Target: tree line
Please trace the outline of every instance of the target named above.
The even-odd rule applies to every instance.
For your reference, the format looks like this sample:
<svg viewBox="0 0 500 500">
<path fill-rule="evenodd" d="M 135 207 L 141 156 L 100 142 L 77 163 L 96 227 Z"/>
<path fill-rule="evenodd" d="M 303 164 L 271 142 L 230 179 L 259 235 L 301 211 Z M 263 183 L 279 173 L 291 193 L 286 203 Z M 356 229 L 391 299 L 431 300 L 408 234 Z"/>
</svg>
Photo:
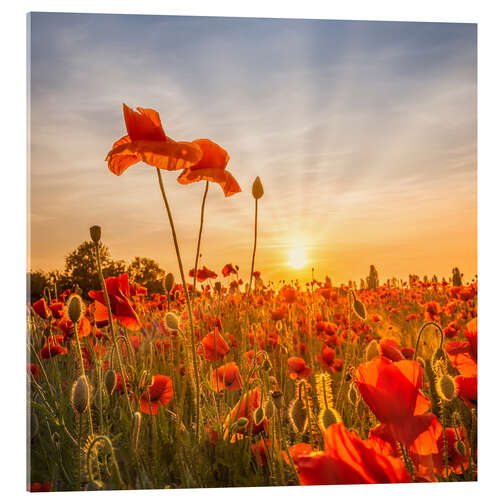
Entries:
<svg viewBox="0 0 500 500">
<path fill-rule="evenodd" d="M 88 291 L 101 289 L 96 269 L 95 243 L 89 241 L 85 241 L 65 257 L 65 267 L 63 271 L 56 270 L 48 272 L 41 270 L 30 270 L 27 274 L 27 300 L 32 302 L 37 300 L 44 295 L 44 289 L 49 287 L 52 295 L 59 294 L 67 289 L 74 291 L 78 286 L 84 298 L 88 298 Z M 165 272 L 155 260 L 145 257 L 136 257 L 127 265 L 125 261 L 112 259 L 109 248 L 100 241 L 99 245 L 102 267 L 104 277 L 117 276 L 126 272 L 129 276 L 129 281 L 146 286 L 149 292 L 162 292 L 161 282 Z"/>
</svg>

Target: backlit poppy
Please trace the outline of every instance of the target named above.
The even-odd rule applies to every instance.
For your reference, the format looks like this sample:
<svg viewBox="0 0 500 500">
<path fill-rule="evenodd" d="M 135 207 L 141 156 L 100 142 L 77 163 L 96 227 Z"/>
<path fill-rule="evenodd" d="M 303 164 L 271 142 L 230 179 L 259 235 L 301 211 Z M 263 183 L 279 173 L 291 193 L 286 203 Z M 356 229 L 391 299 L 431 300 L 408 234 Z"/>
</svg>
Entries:
<svg viewBox="0 0 500 500">
<path fill-rule="evenodd" d="M 118 277 L 110 277 L 105 280 L 106 289 L 108 293 L 113 317 L 115 317 L 127 328 L 131 330 L 138 330 L 140 327 L 140 322 L 134 309 L 130 301 L 130 292 L 128 280 L 128 275 L 125 273 Z M 89 293 L 89 297 L 101 304 L 101 306 L 106 306 L 106 303 L 103 290 L 96 291 L 92 290 Z M 100 307 L 96 304 L 95 318 L 96 322 L 104 320 L 104 310 L 107 317 L 107 311 L 106 307 Z"/>
<path fill-rule="evenodd" d="M 312 369 L 306 365 L 306 362 L 302 358 L 298 357 L 293 357 L 288 359 L 288 376 L 292 379 L 302 378 L 306 378 L 310 376 Z"/>
<path fill-rule="evenodd" d="M 229 351 L 229 347 L 228 345 L 217 329 L 213 332 L 208 334 L 201 339 L 202 346 L 199 347 L 199 353 L 206 359 L 211 361 L 215 361 L 219 359 L 223 359 Z"/>
<path fill-rule="evenodd" d="M 166 136 L 163 130 L 159 115 L 154 109 L 137 108 L 137 112 L 123 104 L 124 119 L 128 134 L 114 143 L 112 149 L 106 157 L 110 171 L 117 175 L 121 175 L 127 168 L 141 161 L 155 167 L 166 170 L 177 170 L 189 167 L 199 162 L 203 154 L 199 146 L 190 142 L 177 142 Z"/>
<path fill-rule="evenodd" d="M 173 387 L 171 378 L 164 375 L 154 375 L 152 382 L 144 392 L 140 399 L 140 408 L 143 413 L 155 415 L 158 414 L 159 409 L 159 405 L 167 406 L 173 396 Z"/>
<path fill-rule="evenodd" d="M 230 362 L 212 371 L 212 387 L 215 391 L 219 392 L 225 389 L 229 391 L 233 391 L 241 389 L 243 385 L 238 366 L 234 362 Z"/>
<path fill-rule="evenodd" d="M 44 319 L 48 319 L 51 314 L 51 313 L 46 303 L 44 297 L 33 304 L 32 307 L 36 314 L 42 318 Z"/>
<path fill-rule="evenodd" d="M 192 142 L 201 149 L 203 156 L 198 162 L 184 169 L 177 179 L 180 184 L 188 184 L 199 181 L 204 180 L 218 183 L 222 189 L 226 198 L 241 191 L 241 189 L 236 180 L 231 173 L 226 170 L 226 166 L 229 159 L 228 153 L 219 145 L 208 139 L 197 139 Z"/>
</svg>

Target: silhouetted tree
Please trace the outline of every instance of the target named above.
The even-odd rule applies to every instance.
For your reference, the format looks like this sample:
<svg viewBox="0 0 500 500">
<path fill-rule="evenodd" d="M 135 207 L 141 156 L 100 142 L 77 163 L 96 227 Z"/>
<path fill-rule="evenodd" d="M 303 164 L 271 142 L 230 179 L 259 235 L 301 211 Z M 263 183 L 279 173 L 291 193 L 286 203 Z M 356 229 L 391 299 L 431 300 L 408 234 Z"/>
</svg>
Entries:
<svg viewBox="0 0 500 500">
<path fill-rule="evenodd" d="M 144 257 L 135 257 L 133 261 L 127 266 L 127 271 L 130 281 L 140 284 L 146 287 L 150 293 L 162 293 L 162 281 L 165 271 L 161 269 L 158 263 L 152 259 Z"/>
</svg>

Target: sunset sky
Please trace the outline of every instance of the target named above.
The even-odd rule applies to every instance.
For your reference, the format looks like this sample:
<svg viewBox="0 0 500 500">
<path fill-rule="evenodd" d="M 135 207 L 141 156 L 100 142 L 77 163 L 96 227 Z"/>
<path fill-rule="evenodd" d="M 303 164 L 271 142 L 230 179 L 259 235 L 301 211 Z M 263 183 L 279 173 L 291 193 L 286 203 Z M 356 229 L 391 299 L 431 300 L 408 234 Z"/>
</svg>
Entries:
<svg viewBox="0 0 500 500">
<path fill-rule="evenodd" d="M 210 18 L 191 17 L 70 14 L 30 14 L 29 211 L 30 269 L 64 269 L 64 257 L 89 236 L 88 227 L 100 224 L 113 258 L 129 261 L 135 256 L 151 257 L 178 276 L 172 238 L 153 167 L 137 163 L 118 178 L 109 171 L 104 160 L 114 141 L 126 134 L 121 104 L 157 109 L 167 135 L 179 141 L 208 137 L 225 148 L 231 157 L 227 167 L 242 186 L 242 192 L 226 199 L 218 185 L 209 186 L 200 263 L 219 273 L 224 263 L 238 264 L 246 280 L 250 266 L 253 236 L 252 180 L 259 174 L 266 192 L 259 205 L 259 235 L 256 266 L 266 280 L 298 278 L 308 280 L 313 266 L 318 279 L 328 274 L 335 283 L 366 277 L 370 264 L 375 264 L 381 278 L 411 274 L 450 276 L 452 267 L 458 266 L 469 280 L 477 272 L 476 213 L 476 95 L 477 89 L 476 24 L 460 24 Z M 182 186 L 176 182 L 177 172 L 164 172 L 164 180 L 175 219 L 186 271 L 193 266 L 204 183 Z"/>
</svg>

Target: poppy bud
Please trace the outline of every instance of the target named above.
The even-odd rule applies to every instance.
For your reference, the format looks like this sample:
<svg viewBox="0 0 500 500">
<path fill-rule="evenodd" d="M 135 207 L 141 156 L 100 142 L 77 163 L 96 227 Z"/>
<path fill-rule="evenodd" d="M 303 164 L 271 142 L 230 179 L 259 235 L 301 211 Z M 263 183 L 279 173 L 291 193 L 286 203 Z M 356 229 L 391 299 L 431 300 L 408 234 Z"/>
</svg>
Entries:
<svg viewBox="0 0 500 500">
<path fill-rule="evenodd" d="M 113 370 L 107 370 L 104 376 L 104 385 L 106 389 L 106 392 L 110 395 L 112 394 L 116 386 L 117 381 L 117 377 L 115 371 Z"/>
<path fill-rule="evenodd" d="M 172 312 L 168 312 L 165 317 L 165 321 L 168 328 L 172 330 L 178 330 L 179 328 L 179 319 L 177 315 Z"/>
<path fill-rule="evenodd" d="M 456 450 L 460 455 L 464 456 L 466 455 L 466 451 L 465 444 L 462 440 L 457 440 L 455 444 L 455 448 Z"/>
<path fill-rule="evenodd" d="M 97 244 L 100 241 L 101 237 L 101 227 L 96 225 L 90 228 L 90 235 L 93 242 Z"/>
<path fill-rule="evenodd" d="M 259 176 L 257 176 L 253 184 L 252 189 L 252 193 L 253 197 L 257 200 L 261 198 L 263 196 L 264 192 L 262 184 Z"/>
<path fill-rule="evenodd" d="M 327 407 L 319 414 L 319 424 L 324 433 L 328 427 L 333 424 L 342 423 L 342 419 L 339 413 L 335 410 L 331 409 Z"/>
<path fill-rule="evenodd" d="M 221 290 L 222 286 L 220 281 L 216 281 L 218 282 L 215 282 L 214 287 L 215 292 L 219 294 L 221 293 Z"/>
<path fill-rule="evenodd" d="M 443 363 L 446 363 L 446 355 L 445 351 L 441 348 L 437 348 L 435 352 L 433 354 L 431 362 L 432 362 L 432 366 L 434 370 L 437 370 L 439 365 Z"/>
<path fill-rule="evenodd" d="M 355 384 L 351 382 L 350 387 L 348 393 L 348 398 L 352 405 L 356 406 L 359 400 L 359 392 L 358 392 Z"/>
<path fill-rule="evenodd" d="M 282 408 L 283 406 L 283 394 L 281 391 L 277 390 L 278 391 L 273 391 L 271 395 L 273 402 L 275 406 L 278 410 Z"/>
<path fill-rule="evenodd" d="M 74 323 L 79 322 L 82 316 L 83 308 L 83 303 L 81 297 L 75 294 L 70 297 L 68 303 L 67 310 L 70 320 Z"/>
<path fill-rule="evenodd" d="M 132 446 L 134 450 L 137 450 L 140 433 L 141 426 L 142 416 L 140 412 L 135 412 L 133 416 L 132 438 L 131 440 Z"/>
<path fill-rule="evenodd" d="M 441 399 L 446 401 L 450 401 L 454 399 L 456 395 L 456 389 L 455 384 L 452 378 L 449 375 L 445 374 L 440 377 L 436 386 L 436 389 Z"/>
<path fill-rule="evenodd" d="M 249 421 L 248 419 L 244 417 L 240 417 L 236 422 L 236 426 L 238 429 L 242 429 L 246 427 L 248 425 Z"/>
<path fill-rule="evenodd" d="M 74 411 L 80 414 L 84 413 L 87 409 L 89 405 L 90 401 L 90 394 L 89 385 L 86 376 L 82 375 L 75 381 L 72 388 L 71 399 L 71 403 Z"/>
<path fill-rule="evenodd" d="M 174 277 L 172 273 L 169 273 L 165 275 L 163 279 L 163 287 L 165 291 L 169 293 L 172 289 L 174 284 Z"/>
<path fill-rule="evenodd" d="M 370 361 L 379 355 L 378 343 L 374 338 L 368 345 L 366 348 L 365 353 L 366 361 Z"/>
<path fill-rule="evenodd" d="M 262 365 L 262 369 L 267 372 L 268 372 L 272 369 L 272 365 L 268 358 L 266 357 L 263 362 Z"/>
<path fill-rule="evenodd" d="M 307 419 L 307 413 L 306 406 L 303 400 L 298 398 L 291 403 L 289 410 L 289 418 L 296 433 L 301 433 L 304 431 Z"/>
<path fill-rule="evenodd" d="M 255 411 L 253 416 L 255 425 L 257 426 L 261 424 L 265 417 L 265 414 L 263 409 L 260 405 Z"/>
<path fill-rule="evenodd" d="M 265 405 L 264 406 L 264 411 L 265 415 L 269 421 L 274 415 L 274 411 L 275 407 L 273 402 L 272 399 L 268 399 Z"/>
</svg>

